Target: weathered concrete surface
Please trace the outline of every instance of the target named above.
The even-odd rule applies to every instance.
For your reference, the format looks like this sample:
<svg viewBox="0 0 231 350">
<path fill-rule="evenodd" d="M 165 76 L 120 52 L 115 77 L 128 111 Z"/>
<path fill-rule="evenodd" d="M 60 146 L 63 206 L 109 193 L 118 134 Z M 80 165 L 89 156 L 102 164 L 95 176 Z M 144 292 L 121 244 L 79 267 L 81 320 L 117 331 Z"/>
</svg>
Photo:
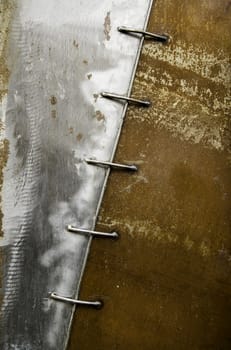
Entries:
<svg viewBox="0 0 231 350">
<path fill-rule="evenodd" d="M 153 102 L 152 108 L 145 110 L 134 108 L 129 110 L 117 154 L 117 160 L 138 162 L 140 169 L 137 175 L 113 173 L 110 179 L 100 216 L 98 229 L 116 229 L 121 232 L 121 239 L 117 242 L 96 240 L 93 245 L 84 278 L 81 297 L 102 297 L 106 304 L 102 311 L 78 309 L 69 349 L 93 350 L 116 349 L 172 350 L 231 349 L 230 325 L 231 321 L 231 246 L 230 223 L 231 192 L 230 187 L 230 96 L 231 2 L 226 0 L 185 0 L 165 1 L 159 0 L 155 3 L 148 30 L 170 33 L 172 42 L 167 46 L 146 42 L 134 86 L 134 93 L 150 97 Z"/>
</svg>

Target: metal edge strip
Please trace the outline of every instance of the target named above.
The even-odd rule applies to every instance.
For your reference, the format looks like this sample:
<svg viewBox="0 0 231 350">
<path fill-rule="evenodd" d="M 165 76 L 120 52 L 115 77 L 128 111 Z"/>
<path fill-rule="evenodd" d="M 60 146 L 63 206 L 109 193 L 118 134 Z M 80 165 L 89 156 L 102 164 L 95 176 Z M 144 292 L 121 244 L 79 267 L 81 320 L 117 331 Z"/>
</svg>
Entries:
<svg viewBox="0 0 231 350">
<path fill-rule="evenodd" d="M 128 96 L 130 97 L 138 65 L 141 54 L 142 49 L 145 38 L 143 35 L 140 40 L 139 46 L 137 52 L 136 59 L 134 64 L 133 73 L 130 80 L 128 91 Z M 79 280 L 77 281 L 75 298 L 77 299 L 79 295 L 80 288 L 83 277 L 84 272 L 86 267 L 92 241 L 93 237 L 89 237 L 89 239 L 83 264 Z M 108 167 L 105 177 L 103 185 L 98 204 L 96 210 L 94 222 L 91 229 L 94 230 L 97 220 L 102 202 L 110 173 L 111 169 Z M 127 110 L 128 102 L 126 102 L 124 106 L 121 122 L 120 127 L 119 125 L 117 136 L 115 140 L 115 143 L 110 160 L 112 162 L 114 158 L 116 152 L 120 137 L 123 124 Z M 76 305 L 73 305 L 70 321 L 68 328 L 66 340 L 64 344 L 64 350 L 67 350 L 69 343 L 70 336 L 73 322 L 74 314 L 76 309 Z M 155 0 L 150 0 L 145 22 L 144 25 L 144 30 L 146 30 L 154 3 Z"/>
</svg>

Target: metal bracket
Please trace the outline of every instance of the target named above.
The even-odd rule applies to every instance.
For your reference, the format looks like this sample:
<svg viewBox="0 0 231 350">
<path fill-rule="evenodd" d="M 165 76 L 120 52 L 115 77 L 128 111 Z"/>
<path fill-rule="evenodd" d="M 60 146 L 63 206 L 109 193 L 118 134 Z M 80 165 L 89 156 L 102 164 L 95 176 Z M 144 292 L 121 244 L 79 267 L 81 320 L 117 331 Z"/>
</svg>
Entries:
<svg viewBox="0 0 231 350">
<path fill-rule="evenodd" d="M 165 34 L 159 34 L 153 33 L 139 29 L 122 26 L 121 26 L 117 28 L 119 32 L 126 34 L 140 34 L 144 36 L 157 41 L 166 42 L 169 40 L 169 36 Z"/>
<path fill-rule="evenodd" d="M 101 95 L 102 97 L 115 100 L 122 100 L 132 104 L 139 105 L 145 107 L 149 107 L 151 104 L 151 102 L 147 100 L 142 100 L 134 98 L 133 98 L 126 96 L 113 93 L 107 92 L 102 92 Z"/>
<path fill-rule="evenodd" d="M 119 238 L 119 234 L 116 232 L 109 233 L 103 232 L 94 231 L 90 230 L 77 228 L 71 225 L 68 225 L 67 230 L 70 232 L 77 233 L 85 235 L 90 235 L 95 237 L 104 238 L 118 239 Z"/>
<path fill-rule="evenodd" d="M 122 164 L 110 162 L 97 160 L 91 159 L 85 159 L 86 163 L 97 166 L 109 167 L 121 170 L 136 171 L 138 170 L 137 166 L 133 165 Z"/>
<path fill-rule="evenodd" d="M 103 304 L 103 302 L 99 300 L 97 301 L 89 302 L 91 301 L 84 301 L 76 299 L 74 299 L 67 297 L 56 294 L 58 293 L 53 292 L 51 293 L 50 293 L 49 297 L 52 299 L 63 302 L 68 303 L 75 305 L 79 305 L 88 307 L 92 307 L 98 309 L 102 308 Z"/>
</svg>

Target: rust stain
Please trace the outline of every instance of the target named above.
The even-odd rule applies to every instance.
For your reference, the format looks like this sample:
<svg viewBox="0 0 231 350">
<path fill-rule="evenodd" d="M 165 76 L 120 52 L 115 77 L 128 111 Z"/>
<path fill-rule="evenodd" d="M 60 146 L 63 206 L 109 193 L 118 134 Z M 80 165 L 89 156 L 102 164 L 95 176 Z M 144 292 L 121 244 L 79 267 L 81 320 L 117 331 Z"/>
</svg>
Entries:
<svg viewBox="0 0 231 350">
<path fill-rule="evenodd" d="M 9 78 L 9 72 L 6 61 L 6 55 L 8 39 L 9 30 L 11 21 L 11 17 L 13 9 L 13 1 L 9 1 L 5 0 L 7 1 L 1 1 L 0 4 L 0 21 L 1 25 L 0 46 L 0 100 L 6 95 L 7 91 L 7 86 Z"/>
<path fill-rule="evenodd" d="M 9 1 L 5 0 L 0 2 L 0 21 L 1 25 L 0 38 L 0 107 L 2 104 L 2 102 L 7 93 L 8 89 L 8 84 L 10 73 L 7 64 L 7 51 L 8 39 L 11 22 L 12 14 L 14 7 L 13 1 Z M 0 134 L 2 135 L 0 143 L 0 204 L 1 202 L 1 194 L 3 183 L 4 169 L 6 165 L 9 153 L 9 141 L 4 138 L 4 125 L 2 120 L 0 126 Z M 3 214 L 2 210 L 0 208 L 0 236 L 3 236 L 2 226 Z"/>
<path fill-rule="evenodd" d="M 77 48 L 79 47 L 79 45 L 75 39 L 73 42 L 73 46 Z"/>
<path fill-rule="evenodd" d="M 93 94 L 93 96 L 96 103 L 99 96 L 99 94 L 95 94 L 97 93 Z"/>
<path fill-rule="evenodd" d="M 51 116 L 54 120 L 55 118 L 56 120 L 57 114 L 56 110 L 51 110 Z"/>
<path fill-rule="evenodd" d="M 1 194 L 3 183 L 3 181 L 4 169 L 7 163 L 9 152 L 9 141 L 6 139 L 4 139 L 0 144 L 0 204 L 1 202 Z M 1 209 L 0 211 L 0 234 L 1 238 L 3 236 L 2 223 L 3 217 L 3 213 Z"/>
<path fill-rule="evenodd" d="M 224 0 L 220 1 L 213 0 L 207 1 L 196 0 L 192 4 L 185 0 L 177 3 L 167 0 L 164 9 L 161 1 L 157 1 L 155 7 L 155 13 L 150 22 L 150 29 L 154 31 L 168 32 L 173 38 L 169 46 L 150 43 L 145 44 L 137 75 L 137 83 L 134 88 L 134 92 L 140 92 L 153 97 L 153 108 L 145 111 L 142 116 L 137 117 L 135 110 L 131 110 L 129 117 L 139 119 L 140 123 L 144 120 L 160 129 L 164 129 L 168 131 L 175 137 L 194 143 L 199 143 L 206 147 L 230 152 L 230 140 L 231 126 L 230 122 L 231 104 L 231 64 L 230 57 L 231 43 L 230 39 L 231 27 L 231 14 L 227 9 L 229 2 Z M 204 23 L 203 30 L 197 30 Z M 177 5 L 177 13 L 174 11 Z"/>
<path fill-rule="evenodd" d="M 57 97 L 53 95 L 50 97 L 50 102 L 53 108 L 56 108 L 57 101 Z M 51 112 L 51 117 L 54 119 L 58 118 L 57 117 L 57 111 L 56 109 L 52 109 Z"/>
<path fill-rule="evenodd" d="M 230 137 L 231 89 L 231 63 L 230 59 L 231 43 L 230 39 L 231 27 L 231 14 L 226 10 L 230 1 L 218 1 L 214 0 L 189 2 L 185 0 L 174 2 L 167 0 L 163 9 L 161 0 L 155 4 L 155 15 L 151 17 L 149 25 L 152 32 L 167 32 L 172 36 L 172 40 L 168 46 L 147 42 L 144 46 L 134 88 L 134 93 L 141 93 L 152 96 L 153 100 L 152 108 L 145 111 L 141 116 L 137 116 L 135 109 L 130 111 L 129 118 L 136 118 L 141 124 L 144 120 L 160 129 L 165 129 L 175 137 L 221 151 L 230 149 Z M 203 30 L 197 30 L 203 24 Z M 177 5 L 177 13 L 174 12 Z"/>
<path fill-rule="evenodd" d="M 83 137 L 83 134 L 79 133 L 79 135 L 78 133 L 76 137 L 77 141 L 81 141 Z"/>
<path fill-rule="evenodd" d="M 72 135 L 74 131 L 74 128 L 73 127 L 69 127 L 68 131 L 69 129 L 69 134 L 71 134 Z"/>
<path fill-rule="evenodd" d="M 50 101 L 52 105 L 56 105 L 57 103 L 57 98 L 55 96 L 51 96 Z"/>
<path fill-rule="evenodd" d="M 210 75 L 209 70 L 208 58 L 203 50 L 193 54 L 198 55 L 195 63 L 195 67 L 204 67 L 201 71 L 190 66 L 186 56 L 188 48 L 184 47 L 185 56 L 179 65 L 176 64 L 176 60 L 177 53 L 173 47 L 169 55 L 166 53 L 162 55 L 164 48 L 157 49 L 153 48 L 149 50 L 144 48 L 144 54 L 140 63 L 140 68 L 137 74 L 137 83 L 134 88 L 134 92 L 142 92 L 153 96 L 153 103 L 152 108 L 145 111 L 141 117 L 136 115 L 135 109 L 131 110 L 128 117 L 139 119 L 141 122 L 145 120 L 150 124 L 154 124 L 160 129 L 166 129 L 176 137 L 195 143 L 200 143 L 207 147 L 219 150 L 228 150 L 230 147 L 230 134 L 231 92 L 230 75 L 227 73 L 231 67 L 227 56 L 219 63 L 214 64 Z M 167 61 L 169 57 L 174 57 L 173 62 Z M 155 51 L 155 56 L 149 53 Z M 207 74 L 201 73 L 207 69 Z"/>
<path fill-rule="evenodd" d="M 105 117 L 103 113 L 100 111 L 98 110 L 95 112 L 96 118 L 98 121 L 103 121 L 101 120 L 105 121 Z"/>
<path fill-rule="evenodd" d="M 107 12 L 107 14 L 105 18 L 104 25 L 104 33 L 107 41 L 111 40 L 110 39 L 111 24 L 110 13 L 111 12 Z"/>
</svg>

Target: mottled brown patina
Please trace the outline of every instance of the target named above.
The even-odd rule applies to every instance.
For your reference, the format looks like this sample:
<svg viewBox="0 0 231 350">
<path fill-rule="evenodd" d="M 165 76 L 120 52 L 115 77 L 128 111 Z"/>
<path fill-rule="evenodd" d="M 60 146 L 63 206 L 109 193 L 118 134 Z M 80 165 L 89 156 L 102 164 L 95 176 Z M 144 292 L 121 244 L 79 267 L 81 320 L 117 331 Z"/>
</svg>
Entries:
<svg viewBox="0 0 231 350">
<path fill-rule="evenodd" d="M 167 32 L 173 38 L 168 46 L 146 41 L 137 73 L 133 91 L 136 96 L 149 97 L 153 102 L 151 109 L 129 108 L 116 157 L 117 161 L 132 162 L 137 161 L 139 172 L 133 175 L 117 172 L 111 175 L 101 211 L 97 229 L 108 230 L 117 229 L 121 234 L 121 239 L 116 242 L 98 240 L 93 243 L 82 286 L 81 298 L 102 298 L 106 302 L 103 310 L 78 309 L 73 328 L 69 349 L 94 350 L 119 349 L 170 350 L 231 349 L 230 325 L 231 321 L 231 251 L 230 218 L 231 197 L 230 182 L 230 96 L 231 2 L 226 0 L 189 1 L 185 0 L 166 1 L 158 0 L 153 8 L 148 30 L 156 32 Z"/>
<path fill-rule="evenodd" d="M 8 37 L 9 29 L 11 21 L 13 6 L 13 1 L 9 0 L 2 0 L 0 3 L 0 21 L 1 25 L 0 32 L 0 106 L 2 101 L 6 95 L 8 88 L 9 72 L 6 60 L 6 54 L 8 42 Z M 0 141 L 0 204 L 1 202 L 1 195 L 3 180 L 3 171 L 5 167 L 8 158 L 9 148 L 9 141 L 3 136 Z M 0 205 L 0 236 L 4 235 L 3 234 L 2 227 L 2 222 L 3 216 L 1 208 L 1 203 Z M 1 136 L 4 135 L 4 124 L 1 120 L 0 126 L 0 130 Z"/>
</svg>

